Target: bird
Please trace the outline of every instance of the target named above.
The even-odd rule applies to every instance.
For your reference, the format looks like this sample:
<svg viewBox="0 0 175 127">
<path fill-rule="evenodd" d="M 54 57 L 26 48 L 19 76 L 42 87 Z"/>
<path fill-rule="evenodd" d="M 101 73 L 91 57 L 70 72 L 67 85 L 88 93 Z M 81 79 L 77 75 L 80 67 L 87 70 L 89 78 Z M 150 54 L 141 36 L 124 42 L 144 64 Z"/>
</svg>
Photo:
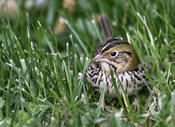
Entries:
<svg viewBox="0 0 175 127">
<path fill-rule="evenodd" d="M 112 79 L 112 75 L 115 80 L 116 84 L 116 85 L 120 95 L 123 96 L 124 91 L 125 92 L 127 96 L 135 95 L 136 93 L 137 92 L 141 90 L 147 83 L 148 79 L 144 69 L 136 52 L 131 44 L 124 40 L 119 38 L 115 38 L 113 35 L 109 22 L 106 16 L 102 16 L 100 20 L 103 33 L 104 37 L 104 41 L 101 45 L 97 47 L 93 57 L 90 64 L 87 68 L 86 73 L 86 78 L 91 85 L 96 89 L 100 94 L 105 83 L 106 87 L 105 96 L 113 97 L 117 97 L 116 94 L 115 88 Z M 145 65 L 146 70 L 148 69 L 146 65 Z M 112 74 L 111 76 L 111 72 L 112 70 Z"/>
</svg>

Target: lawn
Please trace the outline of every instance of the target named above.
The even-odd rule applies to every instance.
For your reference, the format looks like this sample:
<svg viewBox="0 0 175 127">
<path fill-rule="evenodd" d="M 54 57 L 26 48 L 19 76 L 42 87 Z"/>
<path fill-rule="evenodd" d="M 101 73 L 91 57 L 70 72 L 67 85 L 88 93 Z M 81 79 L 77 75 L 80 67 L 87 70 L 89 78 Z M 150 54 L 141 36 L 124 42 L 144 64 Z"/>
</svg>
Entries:
<svg viewBox="0 0 175 127">
<path fill-rule="evenodd" d="M 14 9 L 9 15 L 5 9 L 9 4 L 0 5 L 0 126 L 3 127 L 36 127 L 40 126 L 53 127 L 101 127 L 112 126 L 135 127 L 133 126 L 144 127 L 150 126 L 157 127 L 173 127 L 175 124 L 175 47 L 175 0 L 105 0 L 43 0 L 44 3 L 33 2 L 32 4 L 26 0 L 16 0 Z M 149 68 L 147 75 L 149 79 L 150 86 L 154 91 L 157 98 L 157 107 L 153 107 L 149 113 L 148 110 L 152 101 L 151 97 L 146 89 L 136 94 L 140 109 L 134 107 L 132 99 L 126 98 L 129 110 L 124 103 L 117 98 L 111 98 L 105 97 L 109 110 L 101 110 L 102 102 L 104 98 L 104 91 L 100 94 L 96 93 L 85 78 L 85 72 L 93 56 L 96 47 L 104 41 L 101 30 L 99 20 L 100 15 L 106 15 L 108 18 L 115 36 L 127 41 L 133 45 L 141 61 L 147 64 Z"/>
</svg>

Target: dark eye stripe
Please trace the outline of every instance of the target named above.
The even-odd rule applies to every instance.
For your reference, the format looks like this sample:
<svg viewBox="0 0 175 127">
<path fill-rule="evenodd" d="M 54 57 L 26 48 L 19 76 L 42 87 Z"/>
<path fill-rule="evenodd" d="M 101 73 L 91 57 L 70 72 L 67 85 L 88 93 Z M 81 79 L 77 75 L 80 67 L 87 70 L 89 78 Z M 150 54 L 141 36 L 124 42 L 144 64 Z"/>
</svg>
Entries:
<svg viewBox="0 0 175 127">
<path fill-rule="evenodd" d="M 125 53 L 129 55 L 130 57 L 133 53 L 126 51 L 122 51 L 119 53 Z"/>
<path fill-rule="evenodd" d="M 116 46 L 116 45 L 127 44 L 128 45 L 130 43 L 126 42 L 122 42 L 124 41 L 120 42 L 114 42 L 105 47 L 102 51 L 102 53 Z"/>
</svg>

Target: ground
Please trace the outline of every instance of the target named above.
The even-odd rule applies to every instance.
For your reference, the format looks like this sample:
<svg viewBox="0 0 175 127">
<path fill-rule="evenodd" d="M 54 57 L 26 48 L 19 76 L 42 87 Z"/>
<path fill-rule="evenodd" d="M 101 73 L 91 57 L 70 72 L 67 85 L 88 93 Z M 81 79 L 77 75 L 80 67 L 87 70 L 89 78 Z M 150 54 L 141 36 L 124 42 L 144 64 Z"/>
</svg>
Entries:
<svg viewBox="0 0 175 127">
<path fill-rule="evenodd" d="M 161 0 L 157 1 L 147 0 L 143 1 L 135 0 L 113 0 L 103 1 L 99 0 L 95 1 L 89 0 L 88 1 L 82 0 L 77 1 L 69 0 L 43 0 L 44 4 L 37 4 L 34 2 L 31 6 L 24 0 L 16 0 L 14 8 L 10 14 L 1 7 L 0 24 L 0 126 L 4 127 L 9 126 L 25 127 L 32 126 L 46 126 L 50 127 L 57 126 L 65 127 L 74 126 L 97 126 L 101 127 L 110 126 L 136 126 L 173 127 L 175 124 L 175 90 L 175 61 L 174 63 L 175 55 L 175 0 Z M 136 95 L 140 109 L 135 108 L 131 100 L 126 97 L 126 105 L 120 98 L 114 99 L 106 97 L 107 107 L 111 110 L 101 110 L 104 97 L 104 90 L 100 95 L 95 92 L 85 78 L 85 71 L 93 55 L 95 48 L 103 42 L 102 32 L 99 23 L 98 19 L 100 15 L 106 15 L 110 22 L 113 32 L 116 37 L 121 37 L 133 45 L 141 61 L 147 64 L 149 68 L 147 74 L 151 88 L 155 90 L 155 95 L 158 99 L 158 107 L 153 109 L 148 114 L 147 111 L 152 100 L 151 96 L 144 91 L 140 92 Z"/>
</svg>

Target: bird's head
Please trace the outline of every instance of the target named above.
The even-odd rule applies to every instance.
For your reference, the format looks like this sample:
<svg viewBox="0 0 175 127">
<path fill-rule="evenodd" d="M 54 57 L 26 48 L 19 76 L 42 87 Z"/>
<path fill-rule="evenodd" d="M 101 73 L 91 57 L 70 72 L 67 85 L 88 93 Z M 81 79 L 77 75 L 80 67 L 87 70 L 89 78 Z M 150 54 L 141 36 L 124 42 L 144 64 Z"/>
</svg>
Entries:
<svg viewBox="0 0 175 127">
<path fill-rule="evenodd" d="M 131 71 L 136 69 L 138 64 L 139 64 L 139 60 L 137 55 L 133 47 L 127 42 L 125 42 L 119 39 L 113 39 L 108 41 L 111 41 L 107 43 L 98 49 L 96 54 L 92 60 L 92 62 L 100 64 L 104 70 L 109 71 L 110 71 L 110 69 L 109 67 L 111 66 L 116 68 L 118 72 Z"/>
</svg>

